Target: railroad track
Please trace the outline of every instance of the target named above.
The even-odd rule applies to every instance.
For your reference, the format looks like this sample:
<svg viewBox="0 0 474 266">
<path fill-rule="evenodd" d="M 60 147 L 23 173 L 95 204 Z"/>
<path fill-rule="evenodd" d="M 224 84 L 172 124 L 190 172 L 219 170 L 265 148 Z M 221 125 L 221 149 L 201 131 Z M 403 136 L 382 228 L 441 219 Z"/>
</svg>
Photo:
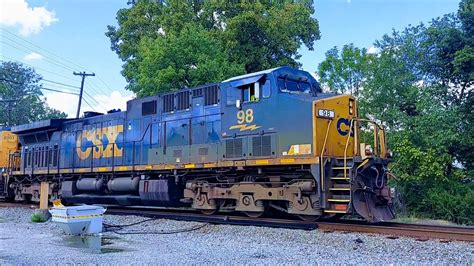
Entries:
<svg viewBox="0 0 474 266">
<path fill-rule="evenodd" d="M 459 241 L 474 242 L 474 227 L 447 226 L 416 224 L 411 224 L 388 222 L 373 224 L 368 224 L 362 221 L 352 220 L 322 221 L 311 222 L 281 218 L 254 218 L 232 214 L 226 215 L 220 214 L 211 216 L 191 211 L 166 210 L 153 208 L 139 207 L 122 207 L 108 206 L 106 214 L 115 215 L 134 215 L 150 217 L 161 219 L 168 219 L 184 221 L 191 221 L 215 224 L 222 224 L 252 226 L 259 226 L 294 229 L 311 230 L 318 229 L 327 232 L 337 231 L 346 232 L 354 232 L 372 234 L 380 234 L 395 238 L 401 236 L 415 238 L 419 240 L 438 239 L 449 241 Z M 31 207 L 31 204 L 8 203 L 2 202 L 0 207 Z"/>
<path fill-rule="evenodd" d="M 206 215 L 201 213 L 189 211 L 188 212 L 168 210 L 160 210 L 148 208 L 125 208 L 107 207 L 106 214 L 121 215 L 136 215 L 156 218 L 161 219 L 168 219 L 186 221 L 202 222 L 206 223 L 217 224 L 242 225 L 255 226 L 262 226 L 280 228 L 312 230 L 317 229 L 317 224 L 313 222 L 308 222 L 296 220 L 269 218 L 253 218 L 245 216 L 234 215 L 224 215 L 220 214 L 216 215 Z"/>
<path fill-rule="evenodd" d="M 408 224 L 402 223 L 386 222 L 375 224 L 366 224 L 353 222 L 341 221 L 339 222 L 317 222 L 319 229 L 327 231 L 341 231 L 387 235 L 395 237 L 402 236 L 415 238 L 421 241 L 432 239 L 439 239 L 449 241 L 459 241 L 474 242 L 474 227 L 448 226 L 429 225 L 421 224 Z"/>
<path fill-rule="evenodd" d="M 194 212 L 180 212 L 159 210 L 144 208 L 120 208 L 110 207 L 106 210 L 108 214 L 125 215 L 138 215 L 166 219 L 203 222 L 215 224 L 245 225 L 310 230 L 319 229 L 323 231 L 333 231 L 352 232 L 387 235 L 393 237 L 397 237 L 402 236 L 416 238 L 417 240 L 440 239 L 448 241 L 459 241 L 474 242 L 474 227 L 448 226 L 429 225 L 419 224 L 409 224 L 389 222 L 374 224 L 368 224 L 362 221 L 352 220 L 323 221 L 309 222 L 291 219 L 271 218 L 259 218 L 257 219 L 244 216 L 234 215 L 214 215 L 210 216 Z"/>
</svg>

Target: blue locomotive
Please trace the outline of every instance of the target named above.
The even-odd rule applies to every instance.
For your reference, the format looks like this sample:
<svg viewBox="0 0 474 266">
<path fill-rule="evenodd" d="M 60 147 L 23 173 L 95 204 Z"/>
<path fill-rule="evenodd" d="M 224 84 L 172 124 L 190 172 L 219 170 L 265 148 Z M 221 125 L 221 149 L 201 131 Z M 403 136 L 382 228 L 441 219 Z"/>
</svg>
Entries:
<svg viewBox="0 0 474 266">
<path fill-rule="evenodd" d="M 270 208 L 307 219 L 357 214 L 372 222 L 392 219 L 394 215 L 391 207 L 392 191 L 387 185 L 387 165 L 389 160 L 385 145 L 385 131 L 381 125 L 358 117 L 357 102 L 353 96 L 323 93 L 317 81 L 308 72 L 288 67 L 281 67 L 236 77 L 221 82 L 128 101 L 126 111 L 112 111 L 107 114 L 88 112 L 81 119 L 54 119 L 13 127 L 11 131 L 19 137 L 21 148 L 19 152 L 11 154 L 6 188 L 4 193 L 18 201 L 39 201 L 39 181 L 50 181 L 50 200 L 60 198 L 67 203 L 83 203 L 177 207 L 193 208 L 208 214 L 229 211 L 238 211 L 257 218 Z M 374 142 L 370 145 L 360 142 L 361 128 L 372 129 Z"/>
</svg>

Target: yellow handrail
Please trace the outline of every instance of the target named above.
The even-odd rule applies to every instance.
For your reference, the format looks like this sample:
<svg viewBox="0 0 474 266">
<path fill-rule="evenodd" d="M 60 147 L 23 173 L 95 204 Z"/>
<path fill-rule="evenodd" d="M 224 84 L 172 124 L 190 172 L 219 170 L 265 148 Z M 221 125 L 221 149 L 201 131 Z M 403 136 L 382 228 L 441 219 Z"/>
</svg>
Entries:
<svg viewBox="0 0 474 266">
<path fill-rule="evenodd" d="M 379 156 L 384 157 L 386 156 L 385 131 L 385 129 L 374 121 L 365 119 L 353 118 L 351 121 L 349 130 L 349 134 L 348 134 L 344 151 L 344 178 L 347 178 L 347 172 L 345 171 L 347 166 L 347 151 L 349 144 L 350 139 L 353 129 L 354 121 L 365 122 L 369 123 L 374 125 L 374 153 Z M 379 150 L 379 140 L 381 144 L 380 151 Z M 378 132 L 378 129 L 380 129 L 380 132 Z M 355 143 L 357 143 L 356 140 Z"/>
<path fill-rule="evenodd" d="M 324 193 L 325 190 L 324 185 L 324 158 L 323 158 L 325 147 L 326 145 L 329 132 L 330 126 L 333 120 L 329 120 L 323 145 L 320 155 L 321 160 L 320 163 L 321 181 L 321 189 Z"/>
<path fill-rule="evenodd" d="M 344 152 L 344 167 L 343 171 L 344 173 L 344 179 L 348 178 L 347 177 L 347 173 L 346 169 L 347 165 L 347 150 L 349 143 L 352 130 L 353 126 L 353 123 L 355 119 L 351 119 L 351 123 L 350 124 L 348 136 L 347 138 L 345 147 Z"/>
<path fill-rule="evenodd" d="M 329 122 L 327 128 L 325 137 L 322 149 L 320 155 L 321 156 L 323 156 L 325 148 L 327 141 L 329 131 L 330 127 L 331 124 L 333 120 L 329 120 Z"/>
</svg>

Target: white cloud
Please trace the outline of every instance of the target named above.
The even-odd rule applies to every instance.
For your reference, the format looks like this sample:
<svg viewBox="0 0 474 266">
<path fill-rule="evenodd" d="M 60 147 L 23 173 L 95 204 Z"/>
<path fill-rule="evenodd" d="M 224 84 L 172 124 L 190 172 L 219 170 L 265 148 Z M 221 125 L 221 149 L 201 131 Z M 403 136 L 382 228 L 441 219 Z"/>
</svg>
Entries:
<svg viewBox="0 0 474 266">
<path fill-rule="evenodd" d="M 71 118 L 75 117 L 77 108 L 78 100 L 78 96 L 70 94 L 60 93 L 55 92 L 43 91 L 46 101 L 49 106 L 50 107 L 56 109 L 65 113 L 68 114 L 68 117 Z M 73 92 L 65 89 L 63 91 L 69 92 Z"/>
<path fill-rule="evenodd" d="M 379 53 L 379 49 L 374 46 L 372 46 L 368 48 L 367 51 L 368 54 L 377 54 Z"/>
<path fill-rule="evenodd" d="M 20 26 L 20 35 L 26 36 L 39 33 L 43 28 L 50 25 L 58 20 L 56 17 L 55 12 L 47 10 L 45 7 L 30 7 L 26 1 L 27 0 L 2 0 L 0 6 L 2 10 L 0 13 L 0 25 L 11 26 Z"/>
<path fill-rule="evenodd" d="M 126 110 L 126 102 L 134 98 L 134 95 L 122 95 L 122 93 L 118 91 L 114 91 L 109 95 L 95 95 L 93 100 L 88 97 L 85 97 L 85 101 L 82 102 L 81 109 L 81 115 L 86 111 L 94 111 L 106 113 L 108 110 L 117 109 Z M 44 92 L 47 104 L 51 107 L 66 113 L 69 118 L 75 118 L 77 110 L 78 96 L 76 95 L 66 94 L 46 91 Z M 61 89 L 65 91 L 71 92 L 70 91 Z M 93 106 L 91 108 L 89 104 Z"/>
<path fill-rule="evenodd" d="M 30 53 L 26 55 L 25 55 L 23 59 L 27 61 L 40 60 L 44 57 L 40 54 L 35 52 L 31 52 L 33 53 Z"/>
<path fill-rule="evenodd" d="M 110 95 L 98 95 L 94 97 L 95 100 L 100 103 L 100 106 L 94 106 L 94 107 L 97 111 L 101 111 L 103 112 L 114 109 L 121 109 L 122 111 L 126 110 L 126 102 L 134 98 L 134 95 L 122 95 L 121 92 L 117 91 L 113 91 Z"/>
</svg>

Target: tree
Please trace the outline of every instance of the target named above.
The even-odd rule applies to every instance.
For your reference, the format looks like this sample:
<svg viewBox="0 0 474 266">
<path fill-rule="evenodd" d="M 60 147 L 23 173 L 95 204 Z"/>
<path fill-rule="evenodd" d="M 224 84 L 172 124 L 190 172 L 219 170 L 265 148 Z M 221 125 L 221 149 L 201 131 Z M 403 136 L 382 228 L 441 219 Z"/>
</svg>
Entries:
<svg viewBox="0 0 474 266">
<path fill-rule="evenodd" d="M 0 125 L 9 126 L 28 123 L 39 120 L 54 118 L 65 118 L 66 114 L 47 106 L 45 100 L 41 99 L 42 94 L 39 82 L 42 78 L 32 69 L 24 66 L 18 63 L 12 62 L 1 62 L 0 67 Z"/>
<path fill-rule="evenodd" d="M 360 49 L 356 47 L 351 43 L 351 44 L 343 46 L 341 54 L 336 46 L 326 52 L 326 60 L 319 65 L 319 75 L 321 79 L 320 81 L 332 91 L 336 93 L 349 93 L 358 96 L 360 88 L 364 78 L 364 69 L 367 65 L 370 56 L 365 48 Z"/>
<path fill-rule="evenodd" d="M 325 84 L 331 84 L 342 90 L 351 86 L 347 76 L 362 75 L 360 86 L 359 107 L 361 116 L 369 116 L 383 122 L 388 130 L 388 145 L 394 153 L 393 163 L 389 166 L 397 178 L 393 181 L 410 213 L 433 218 L 450 220 L 461 223 L 474 224 L 474 176 L 472 147 L 474 146 L 473 109 L 474 99 L 472 90 L 473 82 L 473 57 L 471 28 L 466 25 L 472 22 L 472 0 L 461 1 L 458 15 L 451 14 L 435 19 L 427 25 L 410 26 L 401 31 L 393 31 L 374 43 L 380 52 L 373 56 L 366 56 L 361 67 L 355 69 L 348 66 L 346 57 L 335 48 L 328 51 L 326 60 L 320 64 L 319 72 Z"/>
<path fill-rule="evenodd" d="M 320 38 L 318 21 L 310 16 L 314 13 L 312 1 L 183 1 L 176 0 L 160 1 L 139 0 L 130 7 L 118 11 L 117 15 L 118 27 L 109 26 L 106 35 L 111 39 L 111 47 L 125 63 L 122 73 L 128 82 L 127 88 L 141 95 L 146 95 L 158 92 L 179 89 L 183 86 L 213 82 L 239 74 L 249 73 L 283 65 L 300 66 L 298 50 L 303 45 L 313 50 L 314 42 Z M 164 53 L 168 52 L 172 53 L 169 58 Z M 170 58 L 179 59 L 173 62 Z"/>
<path fill-rule="evenodd" d="M 227 77 L 244 73 L 243 65 L 230 63 L 229 59 L 217 41 L 212 38 L 209 33 L 204 30 L 199 26 L 189 24 L 177 34 L 171 34 L 166 38 L 147 38 L 142 41 L 139 47 L 139 52 L 141 56 L 141 61 L 138 67 L 139 74 L 136 79 L 141 86 L 139 93 L 142 95 L 150 95 L 159 92 L 175 91 L 181 88 L 195 86 L 209 82 L 223 80 Z"/>
</svg>

